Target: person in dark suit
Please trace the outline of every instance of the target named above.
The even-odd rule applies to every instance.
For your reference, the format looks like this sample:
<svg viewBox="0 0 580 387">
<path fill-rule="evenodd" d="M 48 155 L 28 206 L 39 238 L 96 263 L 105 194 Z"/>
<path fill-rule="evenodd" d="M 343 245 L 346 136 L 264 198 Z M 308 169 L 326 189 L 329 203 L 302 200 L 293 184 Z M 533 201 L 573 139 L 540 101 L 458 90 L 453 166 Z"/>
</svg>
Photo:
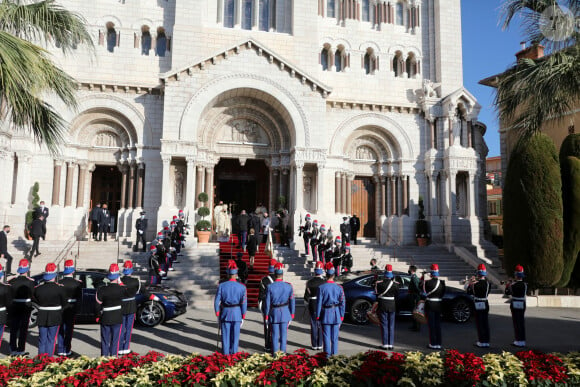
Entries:
<svg viewBox="0 0 580 387">
<path fill-rule="evenodd" d="M 359 232 L 360 228 L 360 219 L 358 218 L 356 213 L 354 213 L 349 222 L 350 223 L 351 239 L 354 243 L 354 245 L 357 245 L 357 233 Z"/>
<path fill-rule="evenodd" d="M 0 233 L 0 258 L 4 258 L 6 261 L 6 275 L 12 275 L 11 269 L 12 265 L 13 257 L 9 254 L 7 249 L 8 243 L 7 235 L 10 233 L 10 225 L 5 225 Z"/>
<path fill-rule="evenodd" d="M 46 225 L 47 219 L 49 215 L 49 211 L 48 207 L 45 206 L 45 202 L 41 200 L 38 207 L 34 209 L 34 218 L 36 219 L 40 217 L 41 216 L 43 216 L 43 222 L 46 227 Z"/>
<path fill-rule="evenodd" d="M 250 233 L 247 242 L 247 251 L 249 256 L 250 268 L 253 269 L 254 263 L 254 258 L 259 246 L 258 242 L 257 237 L 255 234 L 255 230 L 254 228 L 250 228 Z"/>
<path fill-rule="evenodd" d="M 101 212 L 101 206 L 102 205 L 98 204 L 91 210 L 90 214 L 91 226 L 92 238 L 97 241 L 97 237 L 99 229 L 98 221 L 99 217 L 99 213 Z"/>
<path fill-rule="evenodd" d="M 33 238 L 33 243 L 32 248 L 29 253 L 29 256 L 32 257 L 33 252 L 35 257 L 41 254 L 39 251 L 39 241 L 41 237 L 44 238 L 46 231 L 46 227 L 44 221 L 43 215 L 41 215 L 33 221 L 30 228 L 31 234 Z"/>
<path fill-rule="evenodd" d="M 102 206 L 102 210 L 99 212 L 98 217 L 98 221 L 99 230 L 98 241 L 102 240 L 103 233 L 104 235 L 104 241 L 107 241 L 107 235 L 109 231 L 110 221 L 110 214 L 107 208 L 107 204 L 103 204 Z"/>
<path fill-rule="evenodd" d="M 145 239 L 145 234 L 147 230 L 148 223 L 148 219 L 145 218 L 146 212 L 144 211 L 140 213 L 140 217 L 141 218 L 137 219 L 135 227 L 137 231 L 137 239 L 135 247 L 137 251 L 139 247 L 139 243 L 141 240 L 142 246 L 142 251 L 145 252 L 146 250 L 146 245 L 147 243 Z"/>
<path fill-rule="evenodd" d="M 5 274 L 1 264 L 0 267 L 0 340 L 2 338 L 7 320 L 8 315 L 7 310 L 12 304 L 12 291 L 11 286 L 3 282 L 4 274 Z"/>
<path fill-rule="evenodd" d="M 75 268 L 73 260 L 66 260 L 64 266 L 63 277 L 59 282 L 64 288 L 67 304 L 63 309 L 63 313 L 62 322 L 58 334 L 58 348 L 57 352 L 58 356 L 70 356 L 72 353 L 71 346 L 74 327 L 75 316 L 78 310 L 78 305 L 82 304 L 82 282 L 74 277 Z"/>
<path fill-rule="evenodd" d="M 33 294 L 33 299 L 38 307 L 38 315 L 37 320 L 39 329 L 38 350 L 38 355 L 45 354 L 52 357 L 54 353 L 58 331 L 62 321 L 62 309 L 67 303 L 64 287 L 54 281 L 58 274 L 56 265 L 51 262 L 46 265 L 45 272 L 43 276 L 44 281 L 35 287 Z"/>
<path fill-rule="evenodd" d="M 428 348 L 442 350 L 441 325 L 441 313 L 442 309 L 441 305 L 445 290 L 445 281 L 439 279 L 439 268 L 437 264 L 432 264 L 430 270 L 431 279 L 427 280 L 423 280 L 423 289 L 422 298 L 426 300 L 425 311 L 429 328 L 429 343 Z"/>
<path fill-rule="evenodd" d="M 237 220 L 237 224 L 239 232 L 239 243 L 240 243 L 239 247 L 241 247 L 245 252 L 246 248 L 246 241 L 248 229 L 248 224 L 250 219 L 245 210 L 242 210 L 240 215 L 238 216 Z"/>
<path fill-rule="evenodd" d="M 351 228 L 350 223 L 348 217 L 347 218 L 346 216 L 342 218 L 343 222 L 340 226 L 340 228 L 342 243 L 346 244 L 346 243 L 350 242 L 351 232 Z"/>
<path fill-rule="evenodd" d="M 242 252 L 238 252 L 236 256 L 236 258 L 235 262 L 238 268 L 238 281 L 243 284 L 246 285 L 248 277 L 248 268 L 246 262 L 243 261 L 243 254 Z"/>
<path fill-rule="evenodd" d="M 10 351 L 11 356 L 16 356 L 29 355 L 25 351 L 26 339 L 28 331 L 30 315 L 32 310 L 32 296 L 34 289 L 34 280 L 27 275 L 30 269 L 29 263 L 27 259 L 21 259 L 17 270 L 18 276 L 8 280 L 12 288 L 13 304 L 9 311 L 10 321 Z"/>
</svg>

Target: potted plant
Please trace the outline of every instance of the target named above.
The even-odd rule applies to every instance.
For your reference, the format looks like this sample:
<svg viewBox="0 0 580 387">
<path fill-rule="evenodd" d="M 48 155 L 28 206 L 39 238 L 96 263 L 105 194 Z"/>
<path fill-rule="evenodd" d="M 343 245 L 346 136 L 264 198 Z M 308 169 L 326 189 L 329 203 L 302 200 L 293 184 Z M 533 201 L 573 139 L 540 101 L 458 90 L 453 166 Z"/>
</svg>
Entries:
<svg viewBox="0 0 580 387">
<path fill-rule="evenodd" d="M 39 183 L 35 182 L 31 190 L 31 201 L 29 209 L 26 214 L 24 234 L 28 240 L 32 240 L 32 236 L 30 234 L 30 227 L 34 219 L 34 213 L 35 209 L 39 206 L 39 202 L 40 198 L 38 194 L 39 190 Z"/>
<path fill-rule="evenodd" d="M 427 246 L 430 238 L 429 229 L 429 223 L 425 220 L 424 207 L 423 197 L 419 195 L 419 200 L 418 204 L 419 208 L 418 220 L 416 222 L 416 236 L 417 242 L 419 246 Z"/>
<path fill-rule="evenodd" d="M 198 208 L 197 213 L 201 218 L 196 224 L 197 235 L 199 243 L 208 243 L 211 233 L 211 223 L 207 220 L 203 219 L 210 214 L 210 209 L 204 205 L 208 200 L 208 196 L 204 191 L 198 195 L 198 200 L 203 203 L 202 207 Z"/>
</svg>

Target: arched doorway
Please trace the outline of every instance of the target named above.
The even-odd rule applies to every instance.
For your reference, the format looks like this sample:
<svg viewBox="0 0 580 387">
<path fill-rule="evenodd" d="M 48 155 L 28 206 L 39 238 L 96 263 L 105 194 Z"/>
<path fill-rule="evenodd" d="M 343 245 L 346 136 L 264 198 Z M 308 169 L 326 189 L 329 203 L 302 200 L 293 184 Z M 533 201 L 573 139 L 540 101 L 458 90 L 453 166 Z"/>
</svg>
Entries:
<svg viewBox="0 0 580 387">
<path fill-rule="evenodd" d="M 118 213 L 121 207 L 121 200 L 122 174 L 116 166 L 97 165 L 93 173 L 90 194 L 90 208 L 92 208 L 98 204 L 107 204 L 112 219 L 111 224 L 115 226 Z M 115 232 L 115 230 L 111 230 L 111 232 Z"/>
</svg>

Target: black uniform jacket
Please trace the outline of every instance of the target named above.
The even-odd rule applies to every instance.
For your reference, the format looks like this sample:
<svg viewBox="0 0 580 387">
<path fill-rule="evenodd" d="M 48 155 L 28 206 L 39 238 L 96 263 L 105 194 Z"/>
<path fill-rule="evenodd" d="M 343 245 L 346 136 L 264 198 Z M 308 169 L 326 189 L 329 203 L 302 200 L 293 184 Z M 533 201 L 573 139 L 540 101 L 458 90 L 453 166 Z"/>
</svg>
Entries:
<svg viewBox="0 0 580 387">
<path fill-rule="evenodd" d="M 116 283 L 110 283 L 105 286 L 100 287 L 97 291 L 97 295 L 96 296 L 97 302 L 101 304 L 101 308 L 102 314 L 100 318 L 100 323 L 103 325 L 113 325 L 122 324 L 123 315 L 122 312 L 122 299 L 126 297 L 126 291 L 124 286 Z"/>
<path fill-rule="evenodd" d="M 12 290 L 11 285 L 0 282 L 0 326 L 5 325 L 7 321 L 7 309 L 11 306 L 12 302 Z"/>
<path fill-rule="evenodd" d="M 136 220 L 136 228 L 137 230 L 146 231 L 148 226 L 148 221 L 149 220 L 140 218 Z"/>
<path fill-rule="evenodd" d="M 266 298 L 267 289 L 269 285 L 275 281 L 274 274 L 268 274 L 262 278 L 260 284 L 258 300 L 264 302 Z"/>
<path fill-rule="evenodd" d="M 122 307 L 122 311 L 123 315 L 134 314 L 137 310 L 137 306 L 135 298 L 140 289 L 140 281 L 138 278 L 129 276 L 122 276 L 121 281 L 125 286 L 126 291 L 126 295 L 123 299 Z"/>
<path fill-rule="evenodd" d="M 29 277 L 25 275 L 20 275 L 9 280 L 9 283 L 12 287 L 12 292 L 13 300 L 12 311 L 15 313 L 30 312 L 32 306 L 31 302 L 32 296 L 34 289 L 34 280 Z"/>
<path fill-rule="evenodd" d="M 60 281 L 60 283 L 64 289 L 66 299 L 67 303 L 64 309 L 64 313 L 77 313 L 78 307 L 82 301 L 82 282 L 72 277 L 63 277 Z"/>
<path fill-rule="evenodd" d="M 491 289 L 490 283 L 484 278 L 477 281 L 469 286 L 467 290 L 468 294 L 473 295 L 475 303 L 485 302 L 485 310 L 489 310 L 489 304 L 487 298 Z M 484 310 L 476 308 L 476 310 Z"/>
<path fill-rule="evenodd" d="M 520 301 L 524 303 L 524 309 L 526 305 L 525 300 L 527 289 L 527 283 L 523 281 L 514 281 L 506 290 L 506 294 L 511 295 L 510 307 L 514 301 Z"/>
<path fill-rule="evenodd" d="M 319 293 L 319 288 L 322 284 L 327 283 L 325 279 L 319 276 L 315 276 L 307 281 L 305 290 L 304 299 L 308 304 L 309 312 L 312 316 L 316 316 L 316 309 L 317 301 Z"/>
<path fill-rule="evenodd" d="M 432 278 L 424 282 L 424 290 L 426 294 L 426 307 L 431 311 L 436 312 L 440 312 L 442 308 L 441 305 L 443 296 L 445 292 L 445 281 L 441 280 L 438 278 Z M 438 287 L 437 285 L 438 281 L 439 283 Z"/>
<path fill-rule="evenodd" d="M 398 297 L 399 289 L 399 285 L 391 279 L 384 278 L 377 281 L 375 286 L 376 296 L 377 294 L 378 310 L 380 312 L 396 312 L 396 298 Z"/>
<path fill-rule="evenodd" d="M 40 284 L 35 287 L 33 295 L 34 300 L 38 306 L 38 316 L 37 318 L 38 326 L 44 327 L 59 326 L 62 322 L 62 315 L 63 307 L 67 305 L 67 302 L 63 286 L 53 281 L 48 281 Z"/>
</svg>

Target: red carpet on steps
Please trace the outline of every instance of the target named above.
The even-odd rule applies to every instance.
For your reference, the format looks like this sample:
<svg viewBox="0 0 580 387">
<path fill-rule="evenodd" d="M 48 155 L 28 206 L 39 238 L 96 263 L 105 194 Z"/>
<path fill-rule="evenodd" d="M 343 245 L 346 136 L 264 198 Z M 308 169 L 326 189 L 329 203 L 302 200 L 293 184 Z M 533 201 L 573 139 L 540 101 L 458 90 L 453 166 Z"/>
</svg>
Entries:
<svg viewBox="0 0 580 387">
<path fill-rule="evenodd" d="M 253 270 L 250 269 L 249 256 L 247 252 L 244 252 L 238 246 L 238 240 L 237 235 L 232 235 L 229 242 L 220 242 L 219 246 L 220 262 L 220 278 L 226 278 L 226 269 L 228 260 L 232 259 L 235 260 L 238 252 L 243 252 L 243 256 L 243 261 L 247 263 L 248 267 L 248 280 L 246 286 L 247 286 L 248 306 L 251 307 L 258 307 L 258 301 L 259 285 L 261 280 L 268 272 L 269 263 L 271 258 L 265 251 L 266 244 L 262 242 L 259 246 L 255 256 Z"/>
</svg>

